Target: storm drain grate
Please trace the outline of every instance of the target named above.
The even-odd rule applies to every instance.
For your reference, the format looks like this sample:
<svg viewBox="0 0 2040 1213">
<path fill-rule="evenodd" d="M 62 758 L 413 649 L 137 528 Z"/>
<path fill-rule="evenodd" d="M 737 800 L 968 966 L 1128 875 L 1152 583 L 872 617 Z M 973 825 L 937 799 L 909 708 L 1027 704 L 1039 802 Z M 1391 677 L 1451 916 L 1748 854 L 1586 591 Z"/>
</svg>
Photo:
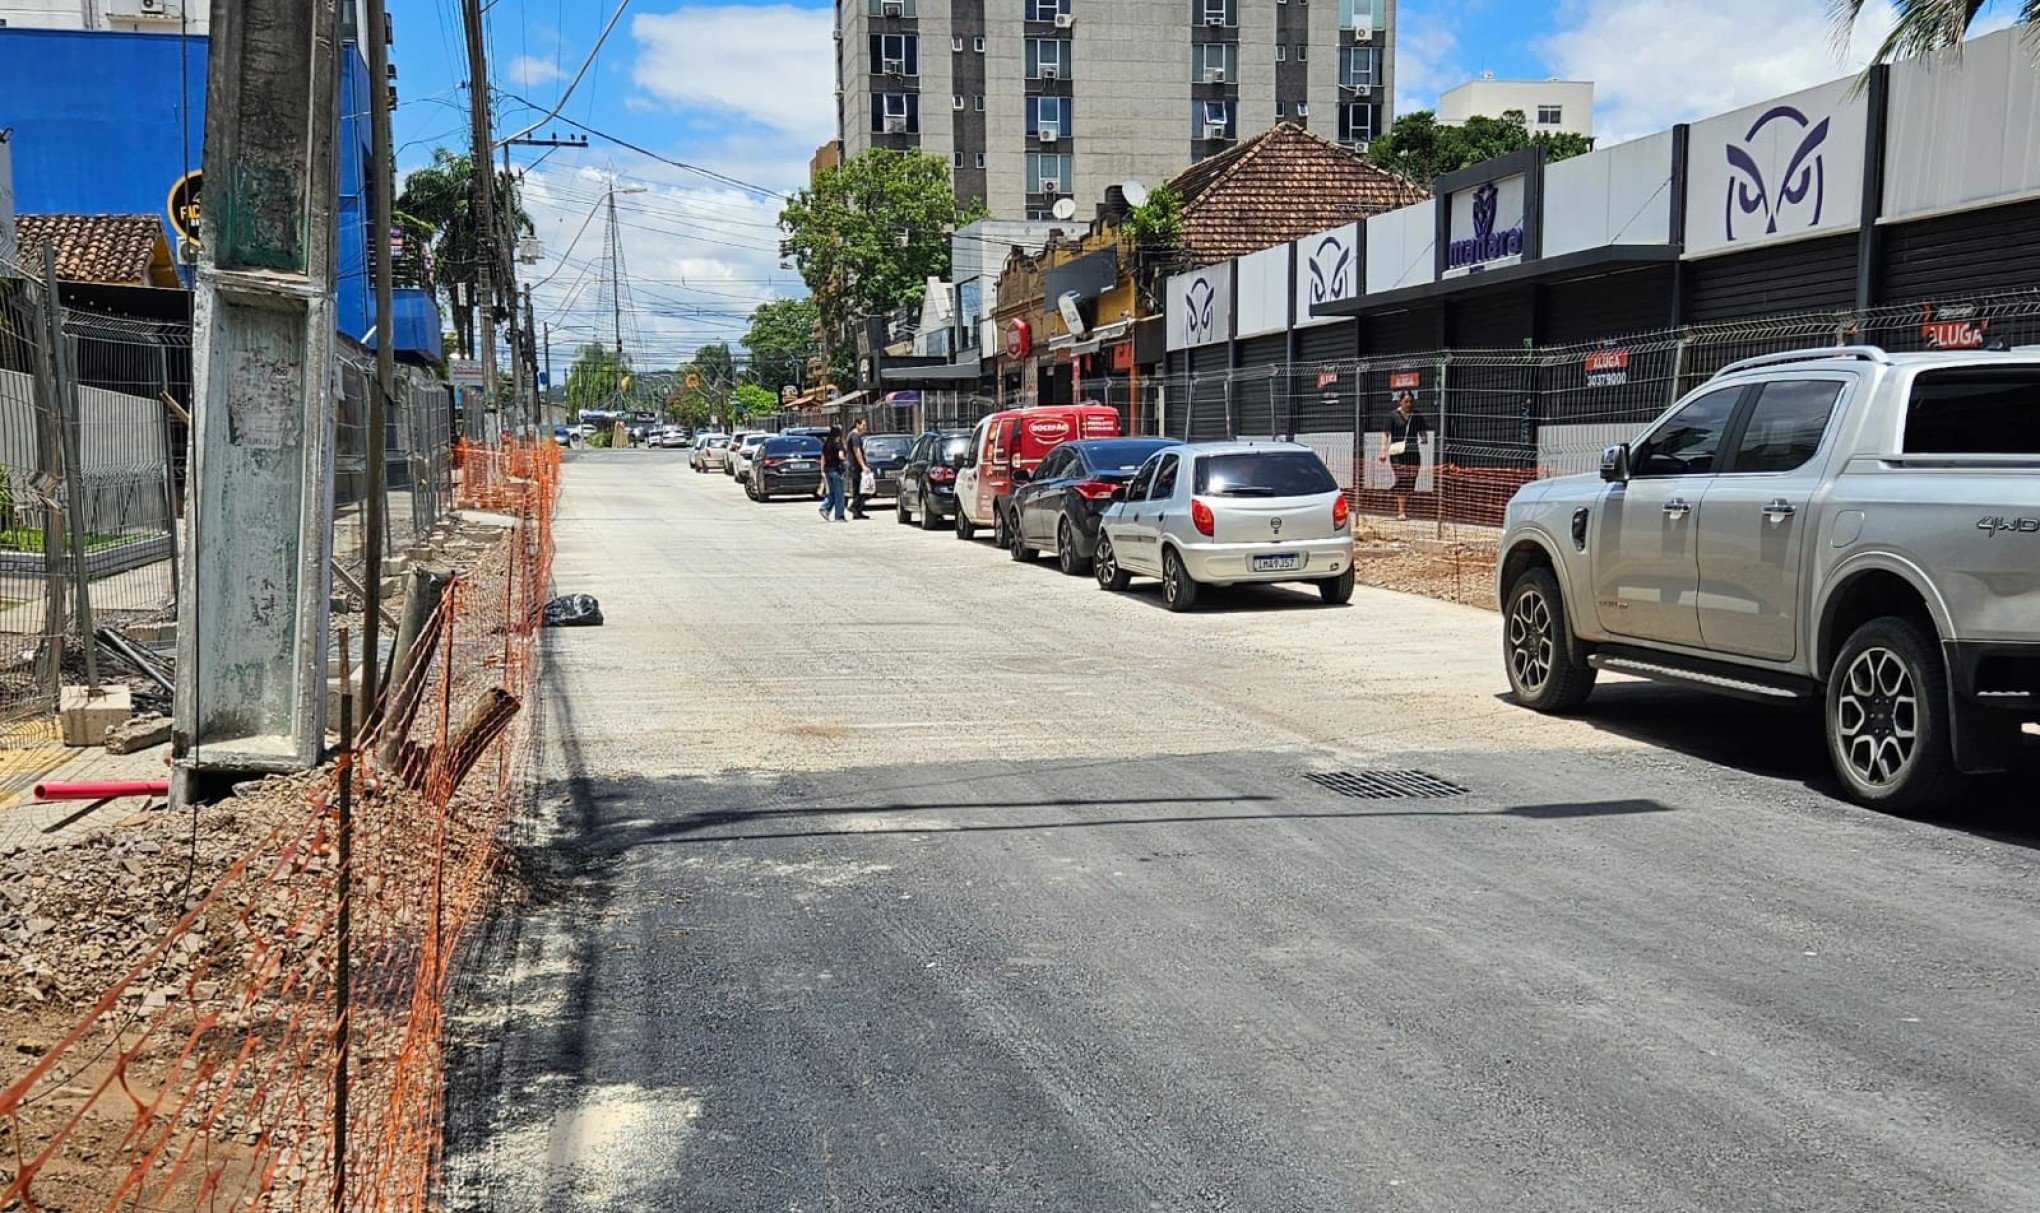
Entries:
<svg viewBox="0 0 2040 1213">
<path fill-rule="evenodd" d="M 1367 800 L 1451 798 L 1466 795 L 1467 789 L 1420 770 L 1380 770 L 1356 772 L 1320 772 L 1307 774 L 1307 779 L 1341 796 Z"/>
</svg>

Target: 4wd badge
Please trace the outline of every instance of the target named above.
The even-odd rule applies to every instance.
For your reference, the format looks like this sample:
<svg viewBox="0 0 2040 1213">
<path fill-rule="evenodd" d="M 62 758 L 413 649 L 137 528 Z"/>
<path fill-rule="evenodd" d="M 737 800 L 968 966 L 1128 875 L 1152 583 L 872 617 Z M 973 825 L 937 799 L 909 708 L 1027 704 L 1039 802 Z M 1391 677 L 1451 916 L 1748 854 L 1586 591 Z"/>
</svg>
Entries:
<svg viewBox="0 0 2040 1213">
<path fill-rule="evenodd" d="M 2008 518 L 2001 515 L 1982 518 L 1977 525 L 1977 528 L 1993 535 L 2002 534 L 2040 534 L 2040 518 Z"/>
</svg>

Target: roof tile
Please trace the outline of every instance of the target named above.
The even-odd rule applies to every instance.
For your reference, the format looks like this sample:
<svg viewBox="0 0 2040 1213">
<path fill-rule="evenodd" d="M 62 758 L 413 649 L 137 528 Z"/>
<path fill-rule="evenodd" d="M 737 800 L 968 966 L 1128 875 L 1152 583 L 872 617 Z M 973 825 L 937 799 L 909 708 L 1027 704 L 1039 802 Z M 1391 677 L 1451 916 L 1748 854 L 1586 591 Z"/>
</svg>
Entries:
<svg viewBox="0 0 2040 1213">
<path fill-rule="evenodd" d="M 47 241 L 55 246 L 58 278 L 65 281 L 126 285 L 150 284 L 152 271 L 160 246 L 168 245 L 159 217 L 146 214 L 112 215 L 41 214 L 17 217 L 17 242 L 24 258 L 38 257 L 41 245 Z"/>
<path fill-rule="evenodd" d="M 1427 200 L 1429 191 L 1296 124 L 1286 122 L 1189 168 L 1170 183 L 1182 200 L 1183 249 L 1198 263 L 1209 264 L 1247 254 L 1362 218 Z"/>
</svg>

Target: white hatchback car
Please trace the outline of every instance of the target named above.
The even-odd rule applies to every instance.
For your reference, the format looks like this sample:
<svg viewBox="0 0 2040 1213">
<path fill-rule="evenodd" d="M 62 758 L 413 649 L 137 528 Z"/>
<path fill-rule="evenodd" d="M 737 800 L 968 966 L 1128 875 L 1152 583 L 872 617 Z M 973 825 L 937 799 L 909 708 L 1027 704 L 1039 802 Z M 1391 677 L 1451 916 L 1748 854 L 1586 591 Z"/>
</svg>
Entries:
<svg viewBox="0 0 2040 1213">
<path fill-rule="evenodd" d="M 1174 446 L 1154 454 L 1116 497 L 1102 518 L 1094 572 L 1101 589 L 1123 590 L 1134 574 L 1160 577 L 1165 605 L 1178 612 L 1194 608 L 1202 586 L 1252 583 L 1304 582 L 1316 585 L 1327 604 L 1349 602 L 1354 588 L 1354 551 L 1348 499 L 1319 455 L 1297 444 L 1230 442 Z"/>
<path fill-rule="evenodd" d="M 724 470 L 741 484 L 747 481 L 752 459 L 765 441 L 773 435 L 762 432 L 743 432 L 732 438 Z"/>
</svg>

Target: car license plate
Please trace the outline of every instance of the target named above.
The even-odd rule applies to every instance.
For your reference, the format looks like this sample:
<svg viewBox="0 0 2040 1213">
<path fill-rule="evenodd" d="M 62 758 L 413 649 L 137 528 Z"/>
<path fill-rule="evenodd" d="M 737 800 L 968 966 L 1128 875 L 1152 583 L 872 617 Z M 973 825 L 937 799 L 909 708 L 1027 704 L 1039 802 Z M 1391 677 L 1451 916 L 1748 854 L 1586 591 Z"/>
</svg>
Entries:
<svg viewBox="0 0 2040 1213">
<path fill-rule="evenodd" d="M 789 463 L 788 468 L 793 471 L 812 471 L 815 465 L 812 461 L 794 461 Z"/>
<path fill-rule="evenodd" d="M 1296 554 L 1255 555 L 1252 559 L 1252 572 L 1262 572 L 1294 571 L 1302 568 L 1303 558 Z"/>
</svg>

